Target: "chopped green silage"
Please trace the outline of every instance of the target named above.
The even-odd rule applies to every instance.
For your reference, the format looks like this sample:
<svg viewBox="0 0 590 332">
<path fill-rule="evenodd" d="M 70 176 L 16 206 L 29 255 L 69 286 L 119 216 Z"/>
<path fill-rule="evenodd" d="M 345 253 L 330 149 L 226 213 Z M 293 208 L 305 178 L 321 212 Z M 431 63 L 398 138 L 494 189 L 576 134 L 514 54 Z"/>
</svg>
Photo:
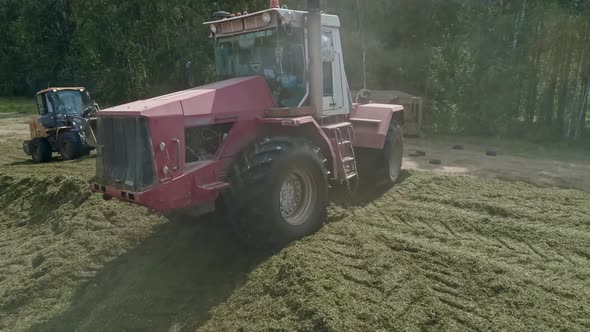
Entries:
<svg viewBox="0 0 590 332">
<path fill-rule="evenodd" d="M 419 172 L 406 173 L 404 181 L 389 192 L 351 204 L 334 204 L 329 211 L 329 223 L 315 235 L 298 242 L 275 254 L 250 253 L 239 245 L 218 215 L 198 219 L 166 218 L 141 207 L 103 198 L 89 192 L 88 181 L 94 174 L 94 156 L 71 162 L 56 160 L 46 165 L 31 164 L 20 150 L 21 138 L 8 138 L 0 147 L 0 331 L 109 331 L 132 330 L 169 331 L 392 331 L 396 330 L 505 331 L 590 331 L 590 193 L 468 177 L 441 176 Z"/>
<path fill-rule="evenodd" d="M 83 178 L 58 176 L 44 177 L 6 175 L 0 174 L 0 330 L 19 330 L 28 328 L 35 321 L 49 319 L 67 308 L 76 289 L 90 281 L 105 264 L 139 244 L 157 227 L 165 222 L 164 218 L 149 213 L 145 210 L 131 205 L 104 201 L 97 195 L 90 194 L 87 182 Z"/>
<path fill-rule="evenodd" d="M 318 234 L 293 245 L 271 258 L 252 273 L 247 283 L 213 311 L 213 318 L 200 330 L 207 331 L 260 331 L 264 330 L 333 331 L 449 331 L 556 331 L 587 331 L 590 327 L 590 194 L 578 191 L 534 187 L 524 184 L 464 177 L 444 177 L 414 172 L 401 186 L 369 204 L 350 208 L 348 217 L 328 225 Z"/>
</svg>

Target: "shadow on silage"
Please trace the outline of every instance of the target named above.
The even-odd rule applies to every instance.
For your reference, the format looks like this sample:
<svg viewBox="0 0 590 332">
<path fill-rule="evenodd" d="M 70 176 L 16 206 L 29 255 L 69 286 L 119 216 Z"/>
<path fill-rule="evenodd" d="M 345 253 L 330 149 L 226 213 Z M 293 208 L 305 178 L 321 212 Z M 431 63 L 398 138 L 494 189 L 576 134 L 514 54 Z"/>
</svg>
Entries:
<svg viewBox="0 0 590 332">
<path fill-rule="evenodd" d="M 178 330 L 193 330 L 205 323 L 212 308 L 224 301 L 245 282 L 247 276 L 266 256 L 261 253 L 248 253 L 236 242 L 227 226 L 216 216 L 210 216 L 198 221 L 192 220 L 175 221 L 164 224 L 155 234 L 137 247 L 109 263 L 90 281 L 79 287 L 68 309 L 62 314 L 32 327 L 32 331 L 141 330 L 159 331 Z"/>
<path fill-rule="evenodd" d="M 395 190 L 397 186 L 401 185 L 411 177 L 411 173 L 406 170 L 402 170 L 397 181 L 393 187 L 389 186 L 383 186 L 370 184 L 363 182 L 363 177 L 361 177 L 361 182 L 356 192 L 352 193 L 347 192 L 344 190 L 338 190 L 332 194 L 331 198 L 334 203 L 341 206 L 350 207 L 360 207 L 365 206 L 379 199 L 384 195 L 391 190 Z"/>
</svg>

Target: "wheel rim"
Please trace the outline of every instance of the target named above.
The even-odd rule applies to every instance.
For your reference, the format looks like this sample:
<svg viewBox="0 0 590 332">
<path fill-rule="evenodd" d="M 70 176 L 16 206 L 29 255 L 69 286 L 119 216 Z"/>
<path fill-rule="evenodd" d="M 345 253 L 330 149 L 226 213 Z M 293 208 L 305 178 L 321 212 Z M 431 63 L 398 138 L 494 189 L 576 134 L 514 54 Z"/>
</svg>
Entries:
<svg viewBox="0 0 590 332">
<path fill-rule="evenodd" d="M 401 161 L 403 157 L 403 150 L 401 140 L 397 140 L 393 145 L 393 150 L 390 155 L 389 164 L 389 174 L 392 181 L 397 180 L 401 170 Z"/>
<path fill-rule="evenodd" d="M 309 175 L 302 172 L 296 171 L 285 177 L 281 186 L 279 203 L 282 217 L 289 224 L 295 226 L 301 225 L 305 223 L 309 217 L 314 199 L 314 193 L 311 180 Z"/>
</svg>

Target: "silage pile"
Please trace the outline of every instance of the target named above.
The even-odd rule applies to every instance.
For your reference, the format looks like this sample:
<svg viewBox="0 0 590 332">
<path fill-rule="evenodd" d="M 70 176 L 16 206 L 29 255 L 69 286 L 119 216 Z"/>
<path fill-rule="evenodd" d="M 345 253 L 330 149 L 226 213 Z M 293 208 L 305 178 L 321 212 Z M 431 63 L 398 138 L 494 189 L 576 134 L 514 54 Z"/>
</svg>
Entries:
<svg viewBox="0 0 590 332">
<path fill-rule="evenodd" d="M 341 221 L 329 224 L 320 233 L 283 250 L 256 269 L 249 277 L 248 282 L 214 310 L 212 319 L 202 327 L 202 331 L 261 331 L 265 330 L 332 331 L 440 331 L 444 330 L 461 331 L 551 331 L 555 330 L 590 331 L 590 194 L 577 191 L 535 187 L 524 184 L 464 177 L 443 177 L 414 172 L 402 185 L 372 203 L 348 209 Z"/>
<path fill-rule="evenodd" d="M 453 330 L 457 331 L 520 330 L 547 330 L 590 331 L 590 194 L 578 191 L 535 187 L 525 184 L 465 177 L 446 177 L 418 172 L 409 173 L 403 183 L 384 195 L 352 206 L 333 205 L 329 214 L 330 223 L 317 233 L 267 258 L 251 254 L 239 247 L 221 221 L 209 216 L 200 221 L 172 222 L 141 207 L 114 201 L 107 202 L 89 192 L 86 175 L 92 170 L 92 159 L 78 162 L 58 162 L 46 165 L 4 166 L 0 175 L 0 330 L 156 330 L 250 331 L 273 330 L 330 331 Z M 68 177 L 58 170 L 70 169 Z"/>
<path fill-rule="evenodd" d="M 103 201 L 99 195 L 89 193 L 87 180 L 82 177 L 58 175 L 39 175 L 6 173 L 7 170 L 16 170 L 16 166 L 4 167 L 4 173 L 0 173 L 0 330 L 21 330 L 26 329 L 38 322 L 48 319 L 68 308 L 75 291 L 86 284 L 108 262 L 143 240 L 159 225 L 165 222 L 164 218 L 150 214 L 144 209 L 126 204 Z"/>
</svg>

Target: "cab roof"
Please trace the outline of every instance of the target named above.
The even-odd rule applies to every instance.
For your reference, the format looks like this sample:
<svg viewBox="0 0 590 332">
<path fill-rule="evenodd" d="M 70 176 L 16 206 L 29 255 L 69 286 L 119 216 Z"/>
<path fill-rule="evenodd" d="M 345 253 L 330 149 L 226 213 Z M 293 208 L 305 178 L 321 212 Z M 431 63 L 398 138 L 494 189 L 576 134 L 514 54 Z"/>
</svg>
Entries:
<svg viewBox="0 0 590 332">
<path fill-rule="evenodd" d="M 36 95 L 43 94 L 48 92 L 61 91 L 82 91 L 87 90 L 83 87 L 50 87 L 36 93 Z"/>
<path fill-rule="evenodd" d="M 306 11 L 295 10 L 284 8 L 271 8 L 264 10 L 250 13 L 243 15 L 235 16 L 223 19 L 204 22 L 203 25 L 217 24 L 230 21 L 235 21 L 254 16 L 260 15 L 266 12 L 274 12 L 278 13 L 281 17 L 288 13 L 293 14 L 295 21 L 302 20 L 304 15 L 309 13 Z M 322 25 L 325 26 L 340 28 L 341 24 L 338 16 L 322 13 Z"/>
</svg>

